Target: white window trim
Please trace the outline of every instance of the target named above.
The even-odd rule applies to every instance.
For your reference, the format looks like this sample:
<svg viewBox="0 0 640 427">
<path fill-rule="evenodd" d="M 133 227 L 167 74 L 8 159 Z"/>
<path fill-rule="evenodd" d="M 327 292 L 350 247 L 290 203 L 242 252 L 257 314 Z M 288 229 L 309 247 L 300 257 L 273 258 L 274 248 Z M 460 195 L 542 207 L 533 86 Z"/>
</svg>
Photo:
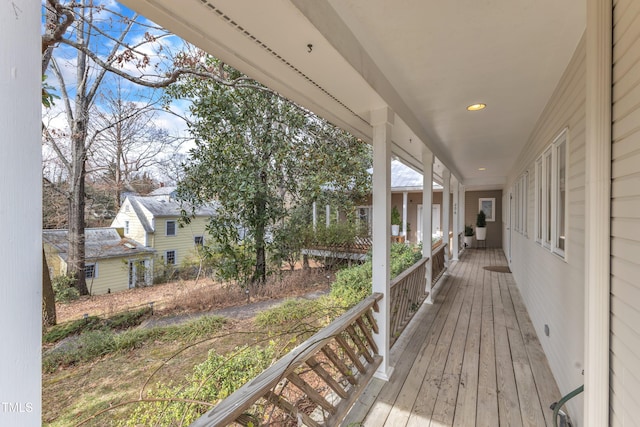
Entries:
<svg viewBox="0 0 640 427">
<path fill-rule="evenodd" d="M 564 128 L 553 140 L 552 142 L 535 161 L 535 241 L 540 244 L 554 254 L 567 261 L 568 225 L 568 201 L 569 151 L 569 141 L 568 128 Z M 558 246 L 559 200 L 559 186 L 558 149 L 564 143 L 564 150 L 565 196 L 564 205 L 562 210 L 564 218 L 565 230 L 565 236 L 564 250 Z M 552 182 L 548 186 L 549 174 Z M 551 240 L 546 240 L 549 235 Z"/>
<path fill-rule="evenodd" d="M 535 207 L 534 220 L 535 224 L 534 225 L 535 241 L 541 245 L 542 245 L 542 239 L 543 233 L 542 220 L 544 211 L 542 206 L 544 190 L 543 189 L 543 177 L 544 175 L 543 170 L 542 155 L 535 161 L 535 182 L 534 189 L 535 187 L 534 203 Z"/>
<path fill-rule="evenodd" d="M 177 235 L 177 222 L 174 220 L 166 220 L 165 225 L 165 236 L 169 237 L 173 237 Z M 170 222 L 174 224 L 174 234 L 168 234 L 168 230 Z"/>
<path fill-rule="evenodd" d="M 552 251 L 566 260 L 567 237 L 568 231 L 567 211 L 568 201 L 568 167 L 569 163 L 568 158 L 569 153 L 568 146 L 568 129 L 564 128 L 560 133 L 553 141 L 553 168 L 552 177 L 553 181 L 552 188 L 552 239 Z M 558 156 L 559 147 L 564 143 L 565 154 L 564 158 L 565 162 L 564 168 L 565 178 L 565 198 L 563 210 L 565 229 L 565 250 L 561 249 L 557 243 L 559 238 L 558 234 L 559 210 L 559 173 Z"/>
<path fill-rule="evenodd" d="M 174 250 L 166 250 L 164 253 L 164 261 L 165 265 L 177 265 L 177 258 L 178 258 L 177 254 L 177 250 L 173 249 Z M 174 254 L 174 263 L 169 264 L 168 261 L 168 254 L 169 252 L 173 252 Z"/>
<path fill-rule="evenodd" d="M 93 280 L 97 278 L 98 278 L 98 263 L 96 262 L 92 263 L 85 263 L 85 279 L 89 279 Z M 86 274 L 86 268 L 92 266 L 93 266 L 93 273 L 92 277 L 87 277 Z"/>
<path fill-rule="evenodd" d="M 125 235 L 129 234 L 130 232 L 130 222 L 129 220 L 125 220 L 124 223 L 124 231 Z"/>
</svg>

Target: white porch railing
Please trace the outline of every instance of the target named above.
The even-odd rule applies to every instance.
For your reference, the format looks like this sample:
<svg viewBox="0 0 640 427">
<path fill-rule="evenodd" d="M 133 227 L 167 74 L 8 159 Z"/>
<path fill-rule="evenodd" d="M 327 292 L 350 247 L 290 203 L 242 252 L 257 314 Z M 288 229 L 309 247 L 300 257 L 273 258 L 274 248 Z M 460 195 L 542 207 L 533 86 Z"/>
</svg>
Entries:
<svg viewBox="0 0 640 427">
<path fill-rule="evenodd" d="M 303 424 L 311 427 L 338 425 L 369 382 L 382 360 L 373 338 L 378 329 L 372 311 L 378 310 L 377 303 L 384 295 L 377 293 L 370 296 L 348 311 L 325 328 L 307 340 L 251 381 L 239 389 L 193 423 L 194 427 L 238 425 L 249 426 Z"/>
</svg>

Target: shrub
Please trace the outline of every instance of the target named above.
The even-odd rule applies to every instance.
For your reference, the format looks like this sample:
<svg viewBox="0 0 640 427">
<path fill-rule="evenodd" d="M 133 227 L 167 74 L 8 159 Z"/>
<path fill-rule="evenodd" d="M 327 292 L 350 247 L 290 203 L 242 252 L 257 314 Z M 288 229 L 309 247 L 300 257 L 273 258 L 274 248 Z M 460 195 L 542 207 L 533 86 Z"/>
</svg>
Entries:
<svg viewBox="0 0 640 427">
<path fill-rule="evenodd" d="M 276 307 L 263 311 L 256 316 L 255 321 L 258 326 L 262 328 L 268 329 L 272 328 L 279 333 L 286 331 L 297 333 L 300 337 L 309 333 L 315 333 L 344 311 L 341 306 L 336 307 L 335 301 L 326 295 L 317 299 L 311 300 L 302 299 L 294 300 L 288 300 Z"/>
<path fill-rule="evenodd" d="M 210 408 L 208 406 L 176 401 L 180 399 L 187 399 L 203 401 L 214 403 L 226 397 L 266 369 L 276 357 L 275 342 L 265 347 L 255 346 L 251 347 L 245 346 L 237 348 L 233 351 L 231 356 L 217 354 L 214 350 L 210 351 L 207 360 L 200 364 L 195 366 L 192 374 L 187 377 L 186 384 L 174 385 L 161 384 L 147 396 L 154 399 L 167 399 L 167 402 L 143 402 L 137 406 L 127 422 L 128 426 L 149 425 L 188 425 Z"/>
<path fill-rule="evenodd" d="M 117 314 L 106 319 L 102 319 L 96 316 L 90 316 L 85 319 L 79 319 L 52 326 L 43 336 L 43 342 L 48 343 L 53 343 L 72 335 L 88 331 L 99 330 L 120 330 L 129 328 L 138 325 L 151 314 L 151 310 L 148 306 L 134 311 L 129 311 Z"/>
<path fill-rule="evenodd" d="M 75 278 L 64 275 L 60 275 L 53 278 L 52 283 L 53 288 L 56 302 L 61 302 L 66 303 L 78 299 L 80 295 L 77 289 L 74 287 L 75 283 Z"/>
<path fill-rule="evenodd" d="M 200 337 L 210 335 L 219 330 L 226 320 L 219 316 L 204 316 L 183 324 L 143 329 L 131 329 L 124 332 L 117 333 L 105 326 L 105 322 L 93 317 L 70 323 L 67 329 L 63 331 L 58 331 L 56 336 L 61 336 L 71 330 L 83 330 L 77 325 L 84 323 L 86 328 L 91 328 L 95 330 L 86 330 L 78 335 L 77 341 L 64 345 L 49 352 L 43 356 L 43 368 L 45 372 L 51 372 L 59 366 L 67 366 L 82 362 L 90 361 L 107 354 L 141 347 L 145 343 L 151 340 L 162 340 L 166 341 L 181 340 L 185 342 L 192 341 Z"/>
<path fill-rule="evenodd" d="M 338 301 L 348 307 L 352 307 L 372 293 L 372 263 L 370 259 L 363 264 L 339 271 L 336 275 L 336 279 L 332 286 L 330 295 Z M 390 258 L 391 258 L 390 271 L 391 278 L 395 277 L 421 259 L 422 256 L 419 247 L 410 246 L 400 243 L 392 244 Z"/>
</svg>

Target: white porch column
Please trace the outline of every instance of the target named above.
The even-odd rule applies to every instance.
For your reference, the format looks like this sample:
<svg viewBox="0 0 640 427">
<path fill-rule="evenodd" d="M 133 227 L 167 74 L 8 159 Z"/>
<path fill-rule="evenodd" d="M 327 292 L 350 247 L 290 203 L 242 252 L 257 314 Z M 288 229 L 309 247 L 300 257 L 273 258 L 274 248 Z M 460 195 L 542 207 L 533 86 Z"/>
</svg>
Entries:
<svg viewBox="0 0 640 427">
<path fill-rule="evenodd" d="M 408 192 L 404 191 L 406 192 L 403 192 L 403 203 L 402 224 L 403 224 L 402 235 L 405 237 L 405 241 L 408 241 L 407 230 L 407 220 L 408 198 Z"/>
<path fill-rule="evenodd" d="M 449 217 L 450 215 L 450 184 L 451 174 L 449 170 L 445 168 L 443 172 L 443 178 L 442 207 L 443 205 L 442 212 L 443 220 L 442 224 L 443 236 L 443 243 L 449 243 L 450 223 Z M 450 245 L 444 252 L 445 256 L 445 266 L 449 266 L 449 252 L 451 249 Z"/>
<path fill-rule="evenodd" d="M 317 205 L 315 201 L 314 201 L 312 205 L 312 221 L 314 233 L 317 229 Z"/>
<path fill-rule="evenodd" d="M 461 228 L 463 231 L 466 224 L 465 214 L 466 196 L 466 188 L 462 185 L 460 185 L 460 192 L 459 213 Z"/>
<path fill-rule="evenodd" d="M 4 2 L 0 16 L 0 91 L 4 101 L 0 105 L 0 129 L 2 133 L 0 164 L 2 175 L 0 182 L 0 222 L 3 226 L 3 237 L 0 246 L 0 269 L 3 275 L 0 291 L 0 394 L 0 426 L 41 426 L 41 352 L 42 244 L 41 107 L 41 2 L 26 0 Z"/>
<path fill-rule="evenodd" d="M 330 226 L 330 209 L 331 211 L 330 205 L 326 205 L 325 210 L 325 223 L 327 228 L 331 227 Z"/>
<path fill-rule="evenodd" d="M 373 267 L 372 291 L 384 293 L 384 297 L 379 303 L 379 312 L 375 314 L 380 333 L 373 335 L 383 360 L 377 371 L 376 376 L 385 380 L 390 377 L 392 368 L 389 364 L 390 332 L 390 244 L 390 222 L 391 200 L 390 184 L 391 180 L 391 134 L 394 116 L 393 112 L 388 108 L 372 111 L 373 141 L 373 215 L 372 230 L 373 244 L 372 259 Z"/>
<path fill-rule="evenodd" d="M 610 306 L 611 302 L 610 289 L 610 232 L 611 152 L 612 148 L 611 131 L 612 67 L 612 0 L 587 0 L 586 58 L 586 168 L 585 239 L 585 358 L 584 381 L 585 389 L 583 419 L 585 427 L 609 426 L 610 416 Z"/>
<path fill-rule="evenodd" d="M 432 227 L 433 182 L 433 169 L 434 155 L 425 147 L 422 156 L 423 168 L 423 194 L 422 207 L 423 222 L 422 229 L 423 257 L 428 257 L 426 272 L 426 290 L 428 294 L 426 301 L 428 303 L 433 303 L 432 291 Z"/>
<path fill-rule="evenodd" d="M 459 184 L 458 180 L 454 176 L 453 189 L 453 235 L 451 257 L 452 260 L 456 261 L 458 260 L 459 246 L 459 240 L 458 235 L 460 231 L 459 210 Z"/>
</svg>

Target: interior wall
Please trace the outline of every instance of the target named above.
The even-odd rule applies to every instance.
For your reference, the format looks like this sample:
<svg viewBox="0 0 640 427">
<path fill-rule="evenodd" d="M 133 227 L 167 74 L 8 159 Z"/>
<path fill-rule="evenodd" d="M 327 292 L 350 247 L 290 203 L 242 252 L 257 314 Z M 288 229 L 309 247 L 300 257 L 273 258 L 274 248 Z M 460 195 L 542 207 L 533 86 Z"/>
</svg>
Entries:
<svg viewBox="0 0 640 427">
<path fill-rule="evenodd" d="M 495 248 L 502 248 L 502 217 L 503 213 L 502 204 L 502 190 L 488 190 L 486 191 L 465 191 L 465 219 L 464 223 L 467 225 L 472 225 L 474 229 L 473 247 L 478 247 L 477 237 L 475 232 L 477 216 L 479 212 L 479 198 L 495 198 L 495 221 L 487 221 L 486 247 Z M 464 232 L 464 228 L 460 231 Z"/>
<path fill-rule="evenodd" d="M 640 331 L 638 327 L 640 318 L 640 210 L 640 2 L 631 0 L 617 0 L 613 10 L 613 85 L 612 132 L 613 136 L 612 157 L 611 250 L 611 275 L 610 414 L 610 426 L 630 426 L 639 424 L 640 394 Z"/>
<path fill-rule="evenodd" d="M 527 234 L 516 232 L 509 222 L 505 221 L 505 246 L 510 241 L 511 269 L 550 365 L 561 393 L 566 394 L 583 384 L 584 338 L 584 294 L 585 157 L 586 49 L 583 37 L 553 94 L 547 104 L 508 178 L 505 193 L 511 191 L 514 183 L 523 173 L 528 172 L 527 222 Z M 535 161 L 564 128 L 568 128 L 567 203 L 568 216 L 566 236 L 566 251 L 564 259 L 535 241 Z M 578 425 L 582 425 L 583 407 L 583 397 L 579 395 L 568 403 L 569 414 Z M 549 335 L 545 335 L 545 325 L 549 326 Z"/>
</svg>

